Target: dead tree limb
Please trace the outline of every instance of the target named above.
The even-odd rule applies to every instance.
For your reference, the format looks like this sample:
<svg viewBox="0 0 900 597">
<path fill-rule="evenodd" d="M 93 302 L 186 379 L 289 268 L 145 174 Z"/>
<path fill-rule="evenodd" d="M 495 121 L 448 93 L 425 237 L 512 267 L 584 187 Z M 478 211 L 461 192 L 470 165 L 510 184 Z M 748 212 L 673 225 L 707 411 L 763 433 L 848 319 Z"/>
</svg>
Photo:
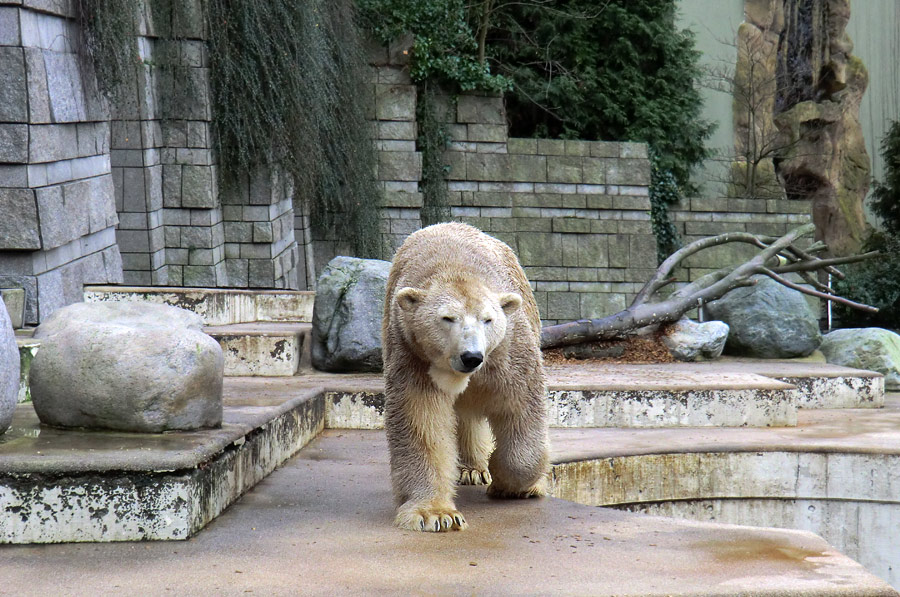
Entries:
<svg viewBox="0 0 900 597">
<path fill-rule="evenodd" d="M 818 282 L 809 272 L 823 270 L 841 278 L 845 277 L 833 266 L 861 261 L 876 256 L 878 251 L 849 257 L 822 259 L 813 255 L 827 248 L 818 242 L 804 250 L 794 245 L 798 240 L 813 233 L 815 229 L 814 224 L 807 224 L 793 230 L 779 238 L 740 232 L 728 233 L 695 241 L 675 252 L 661 264 L 654 275 L 645 285 L 628 308 L 615 314 L 599 319 L 585 319 L 542 328 L 541 348 L 548 348 L 621 338 L 644 327 L 676 321 L 689 311 L 701 305 L 720 298 L 733 289 L 757 284 L 754 276 L 765 275 L 788 287 L 821 299 L 839 302 L 853 308 L 877 313 L 874 307 L 857 303 L 836 295 L 826 286 Z M 703 250 L 732 242 L 748 243 L 760 247 L 760 252 L 747 262 L 709 274 L 677 290 L 660 302 L 650 302 L 662 288 L 675 281 L 671 274 L 685 259 Z M 786 279 L 783 274 L 798 273 L 811 286 L 803 286 Z"/>
</svg>

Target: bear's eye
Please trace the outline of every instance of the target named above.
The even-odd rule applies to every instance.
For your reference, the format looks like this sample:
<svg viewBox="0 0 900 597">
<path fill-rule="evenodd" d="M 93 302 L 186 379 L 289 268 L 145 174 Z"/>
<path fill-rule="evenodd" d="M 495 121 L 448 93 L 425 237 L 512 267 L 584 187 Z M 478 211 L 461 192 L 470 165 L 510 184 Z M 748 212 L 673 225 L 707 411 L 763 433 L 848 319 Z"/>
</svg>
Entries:
<svg viewBox="0 0 900 597">
<path fill-rule="evenodd" d="M 446 322 L 452 323 L 456 321 L 456 318 L 451 316 L 444 316 L 443 315 L 442 320 Z"/>
<path fill-rule="evenodd" d="M 485 324 L 491 324 L 493 320 L 491 319 L 493 318 L 487 318 L 483 320 L 484 325 Z"/>
</svg>

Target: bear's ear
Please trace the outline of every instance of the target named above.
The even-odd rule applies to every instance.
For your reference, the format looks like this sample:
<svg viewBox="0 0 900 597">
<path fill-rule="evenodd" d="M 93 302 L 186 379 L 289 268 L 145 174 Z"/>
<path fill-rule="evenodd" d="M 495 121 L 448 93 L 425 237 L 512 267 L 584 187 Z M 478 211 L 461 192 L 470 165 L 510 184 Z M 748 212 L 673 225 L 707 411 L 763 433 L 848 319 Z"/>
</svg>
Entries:
<svg viewBox="0 0 900 597">
<path fill-rule="evenodd" d="M 521 307 L 522 299 L 520 295 L 515 293 L 501 293 L 498 298 L 501 307 L 506 315 L 509 315 Z"/>
<path fill-rule="evenodd" d="M 396 300 L 400 307 L 405 311 L 411 311 L 417 308 L 422 302 L 425 296 L 425 292 L 419 289 L 410 287 L 404 287 L 397 292 L 396 296 Z"/>
</svg>

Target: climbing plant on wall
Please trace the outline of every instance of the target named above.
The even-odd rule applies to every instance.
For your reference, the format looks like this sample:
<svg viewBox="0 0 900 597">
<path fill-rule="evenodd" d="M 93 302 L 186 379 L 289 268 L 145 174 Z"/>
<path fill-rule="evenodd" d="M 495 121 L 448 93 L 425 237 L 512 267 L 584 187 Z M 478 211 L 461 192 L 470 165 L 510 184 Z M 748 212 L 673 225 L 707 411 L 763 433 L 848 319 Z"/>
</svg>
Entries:
<svg viewBox="0 0 900 597">
<path fill-rule="evenodd" d="M 340 227 L 353 239 L 358 256 L 379 256 L 378 195 L 374 182 L 374 153 L 364 111 L 371 100 L 361 43 L 354 20 L 353 0 L 268 0 L 264 2 L 234 2 L 230 0 L 208 0 L 209 40 L 215 130 L 221 164 L 233 167 L 233 173 L 248 172 L 259 166 L 279 165 L 293 174 L 298 192 L 309 194 L 313 223 L 325 228 Z"/>
<path fill-rule="evenodd" d="M 703 142 L 712 133 L 712 125 L 700 118 L 703 103 L 695 84 L 700 75 L 692 33 L 676 29 L 675 0 L 524 0 L 517 2 L 445 0 L 361 0 L 362 13 L 369 29 L 384 43 L 409 34 L 412 40 L 410 71 L 415 81 L 431 81 L 454 90 L 479 89 L 506 93 L 507 111 L 513 136 L 645 141 L 654 149 L 654 197 L 669 197 L 661 206 L 675 194 L 693 191 L 690 181 L 691 172 L 708 155 Z M 667 218 L 665 208 L 654 211 L 661 248 L 672 245 L 673 225 L 662 225 Z M 661 181 L 674 181 L 674 187 Z"/>
<path fill-rule="evenodd" d="M 224 188 L 260 167 L 278 167 L 292 173 L 297 191 L 308 197 L 314 226 L 337 229 L 340 235 L 353 239 L 355 252 L 361 256 L 379 256 L 380 248 L 377 212 L 379 196 L 374 179 L 374 154 L 365 113 L 372 101 L 364 53 L 352 0 L 268 0 L 264 2 L 238 2 L 230 0 L 202 0 L 199 4 L 182 0 L 78 0 L 84 45 L 96 69 L 101 86 L 113 102 L 128 100 L 137 65 L 155 69 L 160 92 L 160 118 L 179 113 L 179 101 L 197 93 L 181 53 L 183 10 L 200 9 L 207 26 L 204 33 L 209 52 L 211 100 L 220 178 Z M 137 53 L 137 14 L 148 8 L 152 23 L 152 58 L 142 60 Z"/>
</svg>

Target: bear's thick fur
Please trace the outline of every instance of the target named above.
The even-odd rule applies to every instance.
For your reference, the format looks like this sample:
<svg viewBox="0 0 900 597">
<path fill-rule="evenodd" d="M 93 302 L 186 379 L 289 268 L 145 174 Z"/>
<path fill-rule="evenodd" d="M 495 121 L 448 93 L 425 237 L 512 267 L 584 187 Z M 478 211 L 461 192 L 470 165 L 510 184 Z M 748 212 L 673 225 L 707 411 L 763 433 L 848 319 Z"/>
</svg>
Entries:
<svg viewBox="0 0 900 597">
<path fill-rule="evenodd" d="M 387 285 L 382 334 L 386 388 L 385 425 L 389 444 L 393 490 L 399 506 L 395 524 L 406 529 L 432 531 L 466 528 L 467 523 L 454 504 L 455 484 L 488 484 L 488 494 L 494 497 L 531 497 L 545 494 L 549 463 L 545 384 L 540 347 L 540 317 L 531 289 L 513 251 L 505 244 L 466 224 L 450 223 L 427 227 L 409 236 L 394 257 Z"/>
</svg>

